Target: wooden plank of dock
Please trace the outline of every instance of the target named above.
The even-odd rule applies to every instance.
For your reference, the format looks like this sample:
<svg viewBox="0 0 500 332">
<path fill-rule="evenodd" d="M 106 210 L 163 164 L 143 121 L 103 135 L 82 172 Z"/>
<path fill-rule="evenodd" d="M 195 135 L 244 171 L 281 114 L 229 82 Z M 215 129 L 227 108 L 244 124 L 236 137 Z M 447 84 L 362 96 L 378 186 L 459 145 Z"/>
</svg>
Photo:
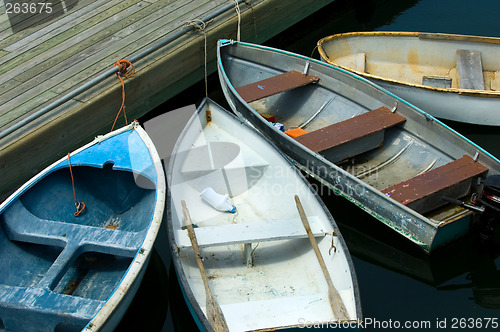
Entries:
<svg viewBox="0 0 500 332">
<path fill-rule="evenodd" d="M 159 50 L 135 61 L 136 72 L 133 78 L 126 80 L 126 111 L 129 119 L 139 117 L 204 77 L 205 37 L 207 47 L 208 73 L 215 71 L 216 43 L 219 38 L 236 39 L 238 20 L 234 0 L 67 0 L 51 1 L 51 12 L 23 13 L 6 13 L 8 0 L 0 0 L 0 133 L 81 86 L 111 68 L 117 60 L 130 58 L 165 38 L 186 28 L 188 22 L 201 19 L 212 13 L 221 11 L 206 27 L 203 32 L 195 29 L 180 36 Z M 111 76 L 85 92 L 0 139 L 0 198 L 59 157 L 109 130 L 121 103 L 121 85 L 116 77 Z M 240 3 L 241 40 L 261 43 L 334 0 L 247 0 Z M 34 5 L 41 2 L 30 0 Z"/>
</svg>

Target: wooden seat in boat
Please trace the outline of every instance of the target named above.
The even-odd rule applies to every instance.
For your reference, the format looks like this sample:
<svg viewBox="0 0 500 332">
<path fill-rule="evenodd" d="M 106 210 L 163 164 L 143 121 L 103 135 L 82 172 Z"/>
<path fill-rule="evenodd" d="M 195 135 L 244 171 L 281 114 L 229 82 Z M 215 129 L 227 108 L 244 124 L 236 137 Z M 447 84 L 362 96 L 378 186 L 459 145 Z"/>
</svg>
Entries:
<svg viewBox="0 0 500 332">
<path fill-rule="evenodd" d="M 313 76 L 304 74 L 297 71 L 291 71 L 278 75 L 240 87 L 236 89 L 239 94 L 246 102 L 250 102 L 264 98 L 279 93 L 289 90 L 312 83 L 318 82 L 320 78 Z"/>
<path fill-rule="evenodd" d="M 260 324 L 270 321 L 275 321 L 277 326 L 290 326 L 297 325 L 297 320 L 292 313 L 297 312 L 308 312 L 308 319 L 318 321 L 322 321 L 323 317 L 331 315 L 331 309 L 328 303 L 328 297 L 325 293 L 301 294 L 292 295 L 284 290 L 282 293 L 271 296 L 263 296 L 258 300 L 253 300 L 220 304 L 222 310 L 229 319 L 228 324 L 235 330 L 243 331 L 254 330 L 254 326 L 248 318 L 250 312 L 253 317 L 258 317 Z M 340 290 L 341 293 L 345 293 L 346 299 L 349 294 L 346 290 Z M 262 325 L 262 330 L 268 330 L 266 325 Z"/>
<path fill-rule="evenodd" d="M 307 147 L 315 152 L 321 153 L 328 159 L 333 162 L 337 162 L 381 146 L 384 138 L 384 130 L 388 128 L 402 123 L 407 120 L 399 114 L 393 112 L 386 107 L 381 107 L 376 109 L 314 131 L 295 137 L 295 140 Z"/>
<path fill-rule="evenodd" d="M 483 90 L 485 89 L 484 85 L 483 68 L 481 59 L 481 55 L 479 51 L 463 50 L 458 50 L 457 53 L 458 57 L 457 62 L 457 69 L 459 77 L 459 88 L 464 89 Z"/>
<path fill-rule="evenodd" d="M 480 163 L 473 160 L 470 156 L 465 155 L 460 158 L 441 166 L 407 180 L 388 187 L 382 190 L 382 192 L 399 202 L 421 213 L 427 212 L 438 207 L 446 204 L 446 201 L 442 199 L 443 196 L 455 198 L 459 198 L 465 196 L 469 191 L 472 183 L 472 179 L 487 172 L 489 169 Z"/>
<path fill-rule="evenodd" d="M 253 243 L 270 241 L 285 240 L 297 238 L 307 238 L 308 236 L 300 219 L 295 219 L 269 220 L 212 226 L 208 226 L 195 228 L 195 231 L 199 247 L 232 245 L 239 244 Z M 321 219 L 312 215 L 309 219 L 311 229 L 315 237 L 322 236 L 326 234 L 323 229 Z M 178 240 L 178 247 L 190 247 L 191 243 L 187 234 L 187 230 L 182 229 L 177 231 L 179 233 Z"/>
</svg>

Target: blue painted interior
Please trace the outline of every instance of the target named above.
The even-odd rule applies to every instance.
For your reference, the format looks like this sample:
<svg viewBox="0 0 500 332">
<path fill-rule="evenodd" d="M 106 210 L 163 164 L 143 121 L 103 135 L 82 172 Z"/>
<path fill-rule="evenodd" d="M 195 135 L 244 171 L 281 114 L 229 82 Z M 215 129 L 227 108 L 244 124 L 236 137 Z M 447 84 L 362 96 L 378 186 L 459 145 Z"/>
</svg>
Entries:
<svg viewBox="0 0 500 332">
<path fill-rule="evenodd" d="M 141 246 L 153 216 L 156 199 L 155 185 L 156 173 L 148 150 L 135 131 L 127 131 L 91 147 L 71 157 L 77 200 L 86 203 L 85 212 L 77 217 L 73 215 L 75 208 L 71 178 L 67 161 L 63 161 L 39 177 L 38 181 L 22 192 L 0 211 L 0 325 L 8 330 L 47 330 L 66 331 L 81 330 L 99 310 L 116 289 Z"/>
</svg>

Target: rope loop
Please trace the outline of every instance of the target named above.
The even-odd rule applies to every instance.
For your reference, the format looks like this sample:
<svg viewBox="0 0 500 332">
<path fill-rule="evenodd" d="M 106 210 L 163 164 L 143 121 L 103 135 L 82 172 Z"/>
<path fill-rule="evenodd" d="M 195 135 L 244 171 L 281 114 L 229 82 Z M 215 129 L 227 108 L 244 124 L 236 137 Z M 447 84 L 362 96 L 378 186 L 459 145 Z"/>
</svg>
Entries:
<svg viewBox="0 0 500 332">
<path fill-rule="evenodd" d="M 209 21 L 205 22 L 205 21 L 198 19 L 194 19 L 196 20 L 190 20 L 185 23 L 186 26 L 191 26 L 200 31 L 204 32 L 204 31 L 209 23 L 212 23 L 210 22 L 214 20 L 213 19 Z"/>
<path fill-rule="evenodd" d="M 122 103 L 120 108 L 116 116 L 112 126 L 111 131 L 113 131 L 119 116 L 123 109 L 124 118 L 126 126 L 128 123 L 127 118 L 125 110 L 125 86 L 123 78 L 131 78 L 135 73 L 135 68 L 133 64 L 129 61 L 124 59 L 120 59 L 113 65 L 119 68 L 116 74 L 120 81 L 122 86 Z"/>
<path fill-rule="evenodd" d="M 120 59 L 113 65 L 118 67 L 119 71 L 117 73 L 118 76 L 122 75 L 123 77 L 128 78 L 132 77 L 135 73 L 135 68 L 131 62 L 125 59 Z"/>
<path fill-rule="evenodd" d="M 75 203 L 76 211 L 74 214 L 75 217 L 77 217 L 85 210 L 86 206 L 84 202 L 77 202 Z"/>
</svg>

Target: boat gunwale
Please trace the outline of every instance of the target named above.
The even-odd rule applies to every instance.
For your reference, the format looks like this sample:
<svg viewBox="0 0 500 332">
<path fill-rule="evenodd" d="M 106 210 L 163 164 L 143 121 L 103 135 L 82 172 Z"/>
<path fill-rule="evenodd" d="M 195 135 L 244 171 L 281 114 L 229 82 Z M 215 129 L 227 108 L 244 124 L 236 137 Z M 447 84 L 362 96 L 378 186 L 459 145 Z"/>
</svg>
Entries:
<svg viewBox="0 0 500 332">
<path fill-rule="evenodd" d="M 103 326 L 113 319 L 112 315 L 117 313 L 116 309 L 128 292 L 144 274 L 147 265 L 163 219 L 166 202 L 166 179 L 161 160 L 159 155 L 153 142 L 144 129 L 135 121 L 126 127 L 122 127 L 123 131 L 130 130 L 135 130 L 139 135 L 147 148 L 155 168 L 157 179 L 155 186 L 155 208 L 149 224 L 146 235 L 142 243 L 138 247 L 137 252 L 127 270 L 124 274 L 118 285 L 111 295 L 106 301 L 104 305 L 85 327 L 85 330 L 94 331 L 101 330 Z M 100 142 L 99 136 L 95 141 Z"/>
<path fill-rule="evenodd" d="M 384 82 L 422 89 L 430 91 L 442 92 L 467 96 L 493 98 L 500 98 L 500 91 L 484 90 L 477 90 L 458 88 L 444 88 L 412 83 L 363 72 L 337 63 L 330 58 L 324 49 L 323 44 L 338 39 L 354 37 L 400 36 L 405 37 L 416 37 L 420 39 L 435 40 L 451 40 L 475 42 L 481 42 L 495 44 L 500 44 L 500 38 L 465 35 L 441 33 L 407 32 L 401 31 L 370 31 L 368 32 L 351 32 L 335 34 L 321 38 L 317 43 L 317 48 L 322 60 L 331 65 L 339 67 L 345 70 L 353 72 L 361 76 Z"/>
</svg>

